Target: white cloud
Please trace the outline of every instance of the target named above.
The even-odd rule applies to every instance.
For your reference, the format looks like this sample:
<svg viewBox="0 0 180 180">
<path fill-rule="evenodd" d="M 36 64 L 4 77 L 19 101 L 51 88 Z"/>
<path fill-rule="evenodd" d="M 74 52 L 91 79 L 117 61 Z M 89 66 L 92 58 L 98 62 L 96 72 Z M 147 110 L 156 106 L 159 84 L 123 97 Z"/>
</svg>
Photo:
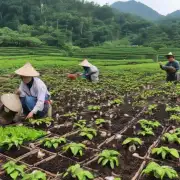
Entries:
<svg viewBox="0 0 180 180">
<path fill-rule="evenodd" d="M 147 5 L 157 11 L 161 14 L 164 14 L 165 15 L 172 12 L 180 9 L 180 0 L 136 0 L 143 3 Z M 107 3 L 110 4 L 114 3 L 115 2 L 119 0 L 86 0 L 89 1 L 93 1 L 97 3 L 102 5 Z M 120 0 L 123 1 L 128 1 L 126 0 Z"/>
</svg>

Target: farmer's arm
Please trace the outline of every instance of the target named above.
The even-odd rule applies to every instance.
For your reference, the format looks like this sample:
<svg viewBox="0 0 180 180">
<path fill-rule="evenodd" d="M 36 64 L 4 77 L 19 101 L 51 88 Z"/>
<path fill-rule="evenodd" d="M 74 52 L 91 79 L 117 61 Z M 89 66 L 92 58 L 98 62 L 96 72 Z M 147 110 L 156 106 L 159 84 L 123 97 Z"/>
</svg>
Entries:
<svg viewBox="0 0 180 180">
<path fill-rule="evenodd" d="M 176 73 L 180 68 L 180 66 L 178 61 L 175 61 L 174 66 L 174 68 L 176 69 Z"/>
<path fill-rule="evenodd" d="M 33 114 L 37 114 L 38 111 L 43 111 L 44 107 L 45 97 L 46 97 L 47 89 L 45 85 L 40 83 L 39 83 L 37 88 L 38 90 L 37 102 L 33 110 L 32 109 Z"/>
<path fill-rule="evenodd" d="M 169 67 L 169 63 L 170 62 L 166 63 L 165 67 L 164 64 L 163 66 L 161 62 L 160 64 L 160 68 L 163 70 L 167 70 L 167 67 Z"/>
</svg>

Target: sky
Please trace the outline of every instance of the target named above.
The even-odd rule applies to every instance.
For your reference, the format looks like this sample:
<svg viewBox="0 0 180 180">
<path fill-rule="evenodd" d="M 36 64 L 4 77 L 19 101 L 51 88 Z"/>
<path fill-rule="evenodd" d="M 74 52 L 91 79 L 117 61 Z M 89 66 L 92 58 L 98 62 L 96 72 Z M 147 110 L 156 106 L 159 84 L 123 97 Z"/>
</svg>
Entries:
<svg viewBox="0 0 180 180">
<path fill-rule="evenodd" d="M 155 10 L 161 14 L 166 15 L 173 12 L 173 11 L 180 10 L 180 0 L 137 0 L 135 1 L 141 2 L 147 5 Z M 117 1 L 120 1 L 118 0 L 86 0 L 92 2 L 93 1 L 101 5 L 108 3 L 109 5 Z M 129 1 L 127 0 L 120 0 L 123 1 Z"/>
</svg>

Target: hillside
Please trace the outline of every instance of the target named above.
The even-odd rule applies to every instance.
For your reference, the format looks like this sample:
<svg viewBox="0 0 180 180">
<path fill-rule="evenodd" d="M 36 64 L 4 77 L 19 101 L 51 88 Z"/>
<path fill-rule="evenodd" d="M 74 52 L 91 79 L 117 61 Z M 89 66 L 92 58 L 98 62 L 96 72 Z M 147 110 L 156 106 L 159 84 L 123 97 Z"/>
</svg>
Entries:
<svg viewBox="0 0 180 180">
<path fill-rule="evenodd" d="M 140 2 L 136 2 L 135 0 L 131 0 L 126 2 L 119 1 L 112 4 L 111 6 L 116 9 L 120 11 L 121 12 L 134 14 L 148 20 L 154 21 L 159 19 L 164 16 L 161 15 L 157 12 L 151 8 Z"/>
<path fill-rule="evenodd" d="M 113 42 L 126 39 L 129 45 L 141 45 L 149 47 L 150 46 L 156 49 L 163 47 L 170 46 L 180 47 L 180 40 L 179 23 L 175 23 L 171 20 L 168 24 L 160 23 L 159 25 L 128 13 L 118 12 L 107 5 L 101 6 L 94 3 L 80 0 L 12 0 L 1 0 L 0 7 L 0 46 L 36 47 L 43 46 L 55 46 L 69 52 L 72 48 L 76 48 L 80 47 L 84 48 L 92 46 L 99 46 L 106 42 Z M 136 4 L 137 4 L 144 8 L 148 8 L 144 11 L 154 14 L 154 11 L 151 10 L 146 6 L 140 3 L 136 3 L 135 1 L 129 1 L 132 9 L 136 9 Z M 160 15 L 156 14 L 156 17 L 152 15 L 154 20 L 155 18 Z M 140 8 L 139 11 L 144 12 Z M 171 25 L 174 25 L 172 30 Z M 123 45 L 122 40 L 120 45 Z M 77 46 L 79 47 L 72 47 Z"/>
<path fill-rule="evenodd" d="M 178 10 L 174 12 L 167 15 L 166 18 L 180 18 L 180 10 Z"/>
</svg>

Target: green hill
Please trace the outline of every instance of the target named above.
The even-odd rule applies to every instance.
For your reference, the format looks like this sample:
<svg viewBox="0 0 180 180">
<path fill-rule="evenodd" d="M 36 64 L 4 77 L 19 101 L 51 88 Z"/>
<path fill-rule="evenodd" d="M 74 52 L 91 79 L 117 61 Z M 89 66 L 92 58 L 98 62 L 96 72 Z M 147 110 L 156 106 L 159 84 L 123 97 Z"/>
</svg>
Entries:
<svg viewBox="0 0 180 180">
<path fill-rule="evenodd" d="M 138 2 L 134 0 L 130 0 L 125 2 L 121 1 L 118 1 L 112 4 L 111 6 L 116 9 L 120 11 L 120 12 L 129 13 L 136 15 L 148 20 L 154 21 L 159 19 L 164 16 L 161 15 L 157 12 L 151 8 L 140 2 Z"/>
</svg>

